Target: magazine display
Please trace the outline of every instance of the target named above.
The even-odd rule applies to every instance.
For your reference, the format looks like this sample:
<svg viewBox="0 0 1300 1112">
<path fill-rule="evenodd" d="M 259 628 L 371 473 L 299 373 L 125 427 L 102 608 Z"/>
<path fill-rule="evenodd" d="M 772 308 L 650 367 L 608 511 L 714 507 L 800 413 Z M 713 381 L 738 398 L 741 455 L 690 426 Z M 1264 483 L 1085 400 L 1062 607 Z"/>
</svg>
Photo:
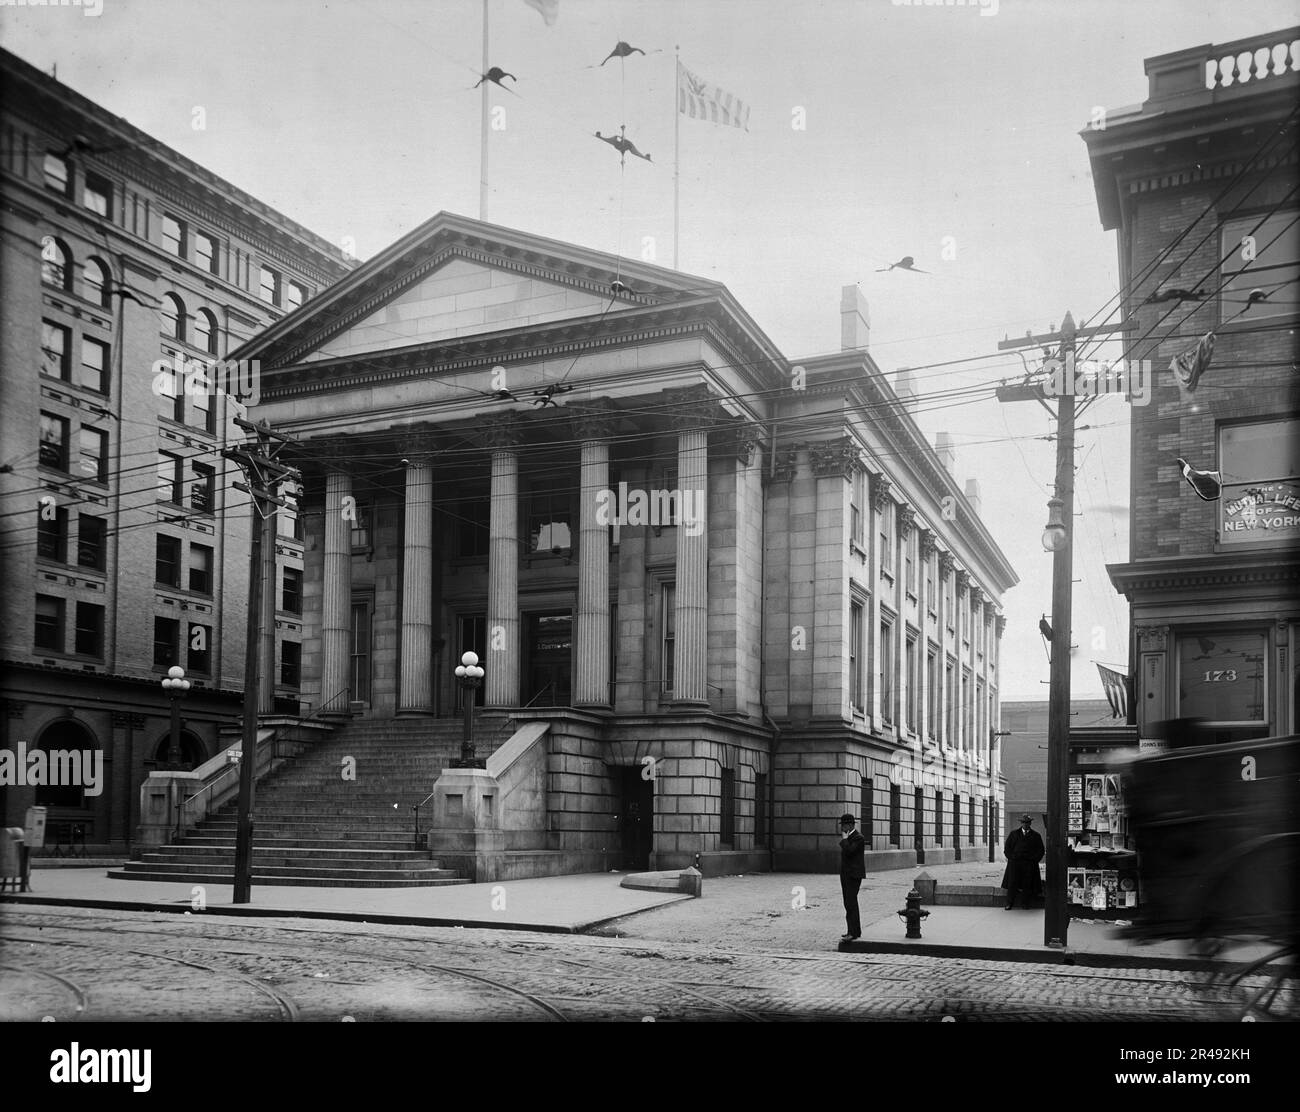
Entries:
<svg viewBox="0 0 1300 1112">
<path fill-rule="evenodd" d="M 1120 775 L 1115 774 L 1088 773 L 1068 776 L 1067 836 L 1069 841 L 1067 874 L 1068 902 L 1074 914 L 1102 917 L 1120 917 L 1122 911 L 1138 907 L 1138 881 L 1132 847 L 1129 842 L 1127 814 Z"/>
</svg>

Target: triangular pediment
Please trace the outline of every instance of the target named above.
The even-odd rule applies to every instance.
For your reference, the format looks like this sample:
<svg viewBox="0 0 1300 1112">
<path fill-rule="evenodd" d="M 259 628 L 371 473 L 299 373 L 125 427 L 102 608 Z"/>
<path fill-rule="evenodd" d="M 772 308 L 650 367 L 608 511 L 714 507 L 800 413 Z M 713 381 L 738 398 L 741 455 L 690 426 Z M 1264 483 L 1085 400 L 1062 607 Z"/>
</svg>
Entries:
<svg viewBox="0 0 1300 1112">
<path fill-rule="evenodd" d="M 392 296 L 381 306 L 330 338 L 318 349 L 299 358 L 303 362 L 349 357 L 417 344 L 595 315 L 632 305 L 632 301 L 562 283 L 518 270 L 453 255 L 445 262 Z"/>
</svg>

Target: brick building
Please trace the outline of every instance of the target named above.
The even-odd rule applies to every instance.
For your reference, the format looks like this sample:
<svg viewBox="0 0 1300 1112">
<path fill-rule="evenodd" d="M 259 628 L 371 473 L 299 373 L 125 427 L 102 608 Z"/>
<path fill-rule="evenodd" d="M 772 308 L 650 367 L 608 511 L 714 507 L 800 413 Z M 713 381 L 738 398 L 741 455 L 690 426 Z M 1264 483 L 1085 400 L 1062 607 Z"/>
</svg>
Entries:
<svg viewBox="0 0 1300 1112">
<path fill-rule="evenodd" d="M 987 853 L 1003 790 L 989 736 L 997 723 L 1001 594 L 1017 581 L 1012 568 L 869 354 L 866 306 L 853 286 L 844 292 L 841 353 L 798 362 L 785 358 L 720 283 L 441 213 L 238 351 L 264 370 L 257 416 L 295 439 L 305 482 L 302 689 L 304 708 L 349 714 L 340 736 L 361 723 L 458 714 L 453 668 L 464 649 L 477 651 L 486 669 L 482 714 L 507 716 L 514 732 L 508 765 L 490 787 L 504 848 L 497 875 L 689 864 L 698 852 L 707 871 L 838 867 L 838 814 L 861 813 L 877 869 Z"/>
<path fill-rule="evenodd" d="M 233 347 L 346 274 L 352 264 L 336 248 L 9 53 L 0 53 L 0 170 L 4 236 L 0 246 L 0 515 L 3 558 L 3 744 L 8 750 L 98 752 L 104 763 L 99 791 L 73 786 L 0 785 L 0 824 L 21 826 L 27 806 L 45 803 L 58 840 L 70 837 L 74 823 L 87 844 L 121 853 L 131 841 L 139 784 L 168 756 L 169 705 L 158 683 L 170 666 L 181 665 L 194 685 L 183 702 L 182 765 L 198 765 L 218 752 L 220 727 L 237 722 L 243 679 L 250 511 L 219 451 L 242 405 L 198 376 L 157 374 L 160 358 L 174 368 L 223 359 Z M 277 676 L 267 675 L 265 697 L 296 700 L 301 544 L 288 517 L 276 556 L 281 599 Z M 256 383 L 243 381 L 236 394 L 252 402 Z"/>
<path fill-rule="evenodd" d="M 1295 329 L 1300 288 L 1300 210 L 1296 198 L 1296 106 L 1300 85 L 1299 27 L 1229 43 L 1197 46 L 1146 60 L 1149 94 L 1142 105 L 1107 114 L 1103 128 L 1084 130 L 1103 228 L 1117 229 L 1124 317 L 1139 322 L 1128 358 L 1153 360 L 1155 383 L 1150 405 L 1132 408 L 1131 552 L 1129 562 L 1109 567 L 1112 582 L 1131 602 L 1131 660 L 1139 737 L 1156 721 L 1192 717 L 1206 719 L 1221 742 L 1296 732 L 1297 671 L 1294 651 L 1300 630 L 1300 450 Z M 1212 332 L 1213 357 L 1199 382 L 1179 384 L 1169 363 Z M 1222 476 L 1222 498 L 1202 502 L 1184 480 L 1175 457 Z"/>
</svg>

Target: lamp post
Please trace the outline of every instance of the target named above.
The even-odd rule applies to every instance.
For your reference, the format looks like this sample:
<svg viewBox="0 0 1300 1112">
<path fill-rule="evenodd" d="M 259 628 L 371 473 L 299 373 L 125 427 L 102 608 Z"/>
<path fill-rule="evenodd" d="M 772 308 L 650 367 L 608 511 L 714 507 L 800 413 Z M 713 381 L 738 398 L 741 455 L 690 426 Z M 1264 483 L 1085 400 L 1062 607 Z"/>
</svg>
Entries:
<svg viewBox="0 0 1300 1112">
<path fill-rule="evenodd" d="M 468 651 L 463 654 L 460 663 L 454 671 L 461 689 L 464 707 L 464 724 L 463 739 L 460 759 L 452 762 L 451 768 L 485 768 L 485 761 L 475 756 L 473 741 L 473 717 L 474 693 L 482 685 L 485 671 L 479 664 L 477 654 L 472 651 Z"/>
<path fill-rule="evenodd" d="M 170 769 L 178 768 L 182 764 L 181 755 L 180 734 L 181 724 L 179 703 L 191 686 L 191 682 L 185 678 L 184 669 L 179 666 L 171 666 L 166 677 L 161 682 L 161 686 L 168 696 L 171 704 L 171 720 L 169 741 L 165 764 Z"/>
</svg>

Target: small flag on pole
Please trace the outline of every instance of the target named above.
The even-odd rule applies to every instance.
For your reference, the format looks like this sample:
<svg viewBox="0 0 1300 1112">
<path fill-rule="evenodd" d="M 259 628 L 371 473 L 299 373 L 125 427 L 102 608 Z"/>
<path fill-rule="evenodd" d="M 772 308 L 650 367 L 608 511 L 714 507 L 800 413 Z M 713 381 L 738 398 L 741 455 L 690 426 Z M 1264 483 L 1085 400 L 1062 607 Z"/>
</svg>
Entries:
<svg viewBox="0 0 1300 1112">
<path fill-rule="evenodd" d="M 1201 337 L 1195 346 L 1176 356 L 1171 360 L 1170 369 L 1180 390 L 1180 394 L 1184 396 L 1194 393 L 1201 377 L 1209 367 L 1215 344 L 1215 335 L 1211 332 Z"/>
<path fill-rule="evenodd" d="M 679 113 L 694 119 L 700 119 L 719 124 L 741 128 L 748 131 L 750 107 L 734 95 L 703 81 L 685 67 L 678 65 L 678 95 Z"/>
<path fill-rule="evenodd" d="M 554 25 L 558 17 L 558 8 L 559 0 L 523 0 L 527 5 L 541 14 L 547 27 Z"/>
<path fill-rule="evenodd" d="M 1105 695 L 1112 709 L 1113 717 L 1127 720 L 1129 703 L 1129 677 L 1097 663 Z"/>
</svg>

